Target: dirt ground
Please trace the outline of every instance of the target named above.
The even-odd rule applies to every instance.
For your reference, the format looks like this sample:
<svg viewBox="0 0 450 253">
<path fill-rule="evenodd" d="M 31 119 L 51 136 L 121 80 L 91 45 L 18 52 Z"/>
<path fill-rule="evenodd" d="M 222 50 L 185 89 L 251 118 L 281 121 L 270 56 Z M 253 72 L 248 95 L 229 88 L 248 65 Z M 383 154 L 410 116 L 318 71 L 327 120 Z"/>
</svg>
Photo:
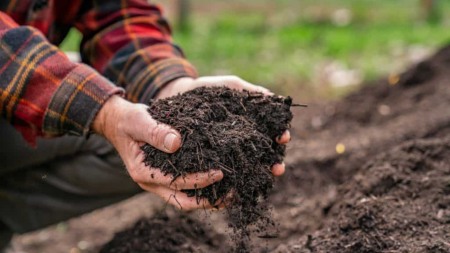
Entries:
<svg viewBox="0 0 450 253">
<path fill-rule="evenodd" d="M 288 146 L 286 159 L 287 169 L 286 175 L 277 181 L 270 200 L 273 205 L 274 220 L 279 223 L 278 238 L 262 239 L 254 235 L 254 252 L 413 252 L 428 252 L 433 253 L 450 252 L 450 56 L 450 47 L 446 47 L 431 58 L 413 67 L 403 74 L 369 84 L 341 101 L 310 105 L 309 109 L 294 109 L 293 140 Z M 188 243 L 180 252 L 228 252 L 228 237 L 221 236 L 228 231 L 226 216 L 220 213 L 192 212 L 183 217 L 150 194 L 143 194 L 124 202 L 40 231 L 15 237 L 14 246 L 17 252 L 96 252 L 113 237 L 114 233 L 133 226 L 138 219 L 164 213 L 170 217 L 165 221 L 168 227 L 192 222 L 198 231 L 207 231 L 200 240 L 191 233 L 179 238 L 178 244 Z M 170 237 L 165 236 L 167 244 L 173 243 Z M 158 221 L 155 217 L 148 222 Z"/>
</svg>

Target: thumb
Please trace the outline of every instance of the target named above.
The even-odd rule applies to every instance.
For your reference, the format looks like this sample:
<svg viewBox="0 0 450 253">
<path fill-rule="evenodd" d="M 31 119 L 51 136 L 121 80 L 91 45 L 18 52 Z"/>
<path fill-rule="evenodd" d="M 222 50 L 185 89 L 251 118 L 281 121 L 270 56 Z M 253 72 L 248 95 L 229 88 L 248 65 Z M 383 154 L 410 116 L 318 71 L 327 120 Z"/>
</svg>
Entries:
<svg viewBox="0 0 450 253">
<path fill-rule="evenodd" d="M 158 149 L 164 152 L 169 153 L 173 153 L 177 151 L 181 145 L 182 140 L 179 132 L 168 125 L 159 122 L 153 119 L 147 110 L 148 107 L 139 105 L 135 105 L 139 107 L 137 112 L 130 120 L 129 124 L 130 128 L 128 132 L 129 136 L 135 140 L 141 142 L 145 142 Z"/>
</svg>

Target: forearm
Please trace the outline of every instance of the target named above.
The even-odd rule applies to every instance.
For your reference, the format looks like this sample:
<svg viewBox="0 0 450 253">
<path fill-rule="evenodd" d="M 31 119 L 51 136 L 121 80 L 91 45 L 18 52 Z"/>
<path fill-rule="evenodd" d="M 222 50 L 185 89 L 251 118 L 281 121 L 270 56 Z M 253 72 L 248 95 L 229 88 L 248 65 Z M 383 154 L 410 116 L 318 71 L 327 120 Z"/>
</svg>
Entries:
<svg viewBox="0 0 450 253">
<path fill-rule="evenodd" d="M 99 75 L 96 71 L 85 65 L 71 63 L 59 49 L 48 42 L 44 36 L 36 29 L 31 27 L 18 25 L 4 13 L 0 12 L 0 110 L 1 115 L 17 129 L 29 143 L 34 144 L 38 136 L 49 137 L 56 136 L 68 133 L 80 135 L 88 131 L 96 112 L 100 109 L 103 103 L 113 94 L 121 93 L 121 90 Z"/>
<path fill-rule="evenodd" d="M 126 98 L 133 102 L 146 102 L 157 94 L 161 87 L 173 80 L 183 77 L 190 77 L 195 78 L 197 74 L 195 68 L 185 59 L 181 49 L 172 43 L 170 27 L 162 15 L 160 9 L 144 0 L 128 0 L 124 1 L 112 0 L 93 0 L 98 9 L 81 10 L 83 14 L 76 26 L 83 34 L 85 38 L 82 47 L 83 61 L 88 63 L 118 85 L 125 88 L 127 92 Z M 86 20 L 95 21 L 87 23 Z"/>
</svg>

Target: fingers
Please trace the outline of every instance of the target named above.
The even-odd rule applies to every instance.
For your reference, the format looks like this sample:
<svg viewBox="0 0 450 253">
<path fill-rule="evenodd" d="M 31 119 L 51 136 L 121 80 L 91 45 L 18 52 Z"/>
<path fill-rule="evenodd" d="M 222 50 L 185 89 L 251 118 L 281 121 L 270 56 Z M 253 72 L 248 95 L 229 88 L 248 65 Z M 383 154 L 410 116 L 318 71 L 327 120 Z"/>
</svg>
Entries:
<svg viewBox="0 0 450 253">
<path fill-rule="evenodd" d="M 222 171 L 218 170 L 214 171 L 206 172 L 201 172 L 190 174 L 184 177 L 178 177 L 170 186 L 171 188 L 176 189 L 193 189 L 204 188 L 218 181 L 222 180 L 224 175 L 223 175 Z"/>
<path fill-rule="evenodd" d="M 212 209 L 213 207 L 208 201 L 208 200 L 203 198 L 198 200 L 198 203 L 196 197 L 188 197 L 185 193 L 171 189 L 167 187 L 159 185 L 147 184 L 139 184 L 142 189 L 152 192 L 158 195 L 162 198 L 168 203 L 183 210 L 207 209 Z"/>
<path fill-rule="evenodd" d="M 182 141 L 180 133 L 174 129 L 169 126 L 165 124 L 160 123 L 153 119 L 147 111 L 147 107 L 142 105 L 136 105 L 136 110 L 132 111 L 128 115 L 126 130 L 129 135 L 136 141 L 140 141 L 145 142 L 162 151 L 168 153 L 173 153 L 177 151 L 181 145 Z"/>
<path fill-rule="evenodd" d="M 282 176 L 284 174 L 285 170 L 285 164 L 283 163 L 279 164 L 276 164 L 272 166 L 272 174 L 276 177 Z"/>
<path fill-rule="evenodd" d="M 266 88 L 261 86 L 260 86 L 252 84 L 246 81 L 239 78 L 238 78 L 241 85 L 242 89 L 248 90 L 249 91 L 260 92 L 266 95 L 273 95 L 275 94 Z"/>
<path fill-rule="evenodd" d="M 173 175 L 168 175 L 164 176 L 160 169 L 150 169 L 150 179 L 149 183 L 154 183 L 169 187 L 173 189 L 179 190 L 186 189 L 195 189 L 204 188 L 223 179 L 223 175 L 222 171 L 218 170 L 211 171 L 207 172 L 201 172 L 189 174 L 185 176 L 180 176 L 173 182 Z"/>
<path fill-rule="evenodd" d="M 177 177 L 174 181 L 174 175 L 165 175 L 160 169 L 150 168 L 142 164 L 132 165 L 128 170 L 133 180 L 138 183 L 145 184 L 152 184 L 159 185 L 171 188 L 176 190 L 189 189 L 195 189 L 204 188 L 223 179 L 223 175 L 222 171 L 218 170 L 213 170 L 206 172 L 199 172 Z"/>
<path fill-rule="evenodd" d="M 197 197 L 188 197 L 187 194 L 180 191 L 174 190 L 164 186 L 159 185 L 147 184 L 139 184 L 141 188 L 147 191 L 152 192 L 158 195 L 162 198 L 168 203 L 180 209 L 185 210 L 208 209 L 215 209 L 213 210 L 221 209 L 225 207 L 225 202 L 219 201 L 213 207 L 206 198 L 202 198 L 198 199 Z"/>
<path fill-rule="evenodd" d="M 289 130 L 286 130 L 282 135 L 276 138 L 277 143 L 281 145 L 288 143 L 290 140 L 291 139 L 290 132 Z"/>
<path fill-rule="evenodd" d="M 275 95 L 266 88 L 260 86 L 252 84 L 236 76 L 213 76 L 211 77 L 202 77 L 195 80 L 194 83 L 195 87 L 206 86 L 226 86 L 230 88 L 242 91 L 242 90 L 246 90 L 254 92 L 260 92 L 266 95 Z"/>
</svg>

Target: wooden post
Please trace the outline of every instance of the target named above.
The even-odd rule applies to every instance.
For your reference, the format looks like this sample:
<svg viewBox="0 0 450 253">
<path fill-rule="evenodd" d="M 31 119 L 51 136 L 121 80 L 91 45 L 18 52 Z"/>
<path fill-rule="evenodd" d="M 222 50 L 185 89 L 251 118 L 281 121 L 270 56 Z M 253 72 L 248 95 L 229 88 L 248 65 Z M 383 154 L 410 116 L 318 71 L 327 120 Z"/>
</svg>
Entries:
<svg viewBox="0 0 450 253">
<path fill-rule="evenodd" d="M 178 26 L 181 32 L 186 32 L 189 30 L 189 26 L 191 9 L 191 1 L 189 0 L 178 0 Z"/>
</svg>

